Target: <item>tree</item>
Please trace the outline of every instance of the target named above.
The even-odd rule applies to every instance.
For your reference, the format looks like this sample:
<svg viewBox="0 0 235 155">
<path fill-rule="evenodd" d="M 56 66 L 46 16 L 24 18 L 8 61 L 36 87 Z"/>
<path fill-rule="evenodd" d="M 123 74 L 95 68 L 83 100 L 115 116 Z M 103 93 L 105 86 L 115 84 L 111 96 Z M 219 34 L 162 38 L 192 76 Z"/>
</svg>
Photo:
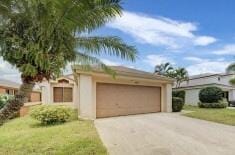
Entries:
<svg viewBox="0 0 235 155">
<path fill-rule="evenodd" d="M 234 75 L 235 71 L 235 63 L 230 64 L 226 69 L 226 72 L 229 73 L 233 73 Z M 235 78 L 231 78 L 233 79 L 230 79 L 229 83 L 233 85 L 235 85 Z"/>
<path fill-rule="evenodd" d="M 178 69 L 174 69 L 174 70 L 169 72 L 167 76 L 172 78 L 176 79 L 176 88 L 179 88 L 181 83 L 184 81 L 188 80 L 189 78 L 187 70 L 184 68 L 176 68 Z"/>
<path fill-rule="evenodd" d="M 173 69 L 172 65 L 168 62 L 167 63 L 163 63 L 159 65 L 156 65 L 155 68 L 155 73 L 159 75 L 162 75 L 167 76 L 168 73 L 173 70 Z"/>
<path fill-rule="evenodd" d="M 226 72 L 229 73 L 235 73 L 235 63 L 230 64 L 226 69 Z"/>
<path fill-rule="evenodd" d="M 119 37 L 108 37 L 90 36 L 90 33 L 110 21 L 115 17 L 121 15 L 122 8 L 120 7 L 121 0 L 0 0 L 0 56 L 6 61 L 18 69 L 21 73 L 22 84 L 14 100 L 9 101 L 0 111 L 0 125 L 13 116 L 15 112 L 18 112 L 21 107 L 27 100 L 36 82 L 40 82 L 44 79 L 52 79 L 59 76 L 68 63 L 75 62 L 89 67 L 92 64 L 96 64 L 109 73 L 113 73 L 111 69 L 100 61 L 96 56 L 104 54 L 113 56 L 117 56 L 123 59 L 134 61 L 137 55 L 136 50 L 133 46 L 126 45 Z"/>
</svg>

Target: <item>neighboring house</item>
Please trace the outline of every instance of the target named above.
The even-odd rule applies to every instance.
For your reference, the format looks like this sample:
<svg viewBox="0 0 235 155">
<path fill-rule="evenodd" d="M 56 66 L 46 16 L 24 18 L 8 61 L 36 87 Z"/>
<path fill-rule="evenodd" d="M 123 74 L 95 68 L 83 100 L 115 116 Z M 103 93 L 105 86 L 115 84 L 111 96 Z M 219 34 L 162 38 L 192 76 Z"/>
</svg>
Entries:
<svg viewBox="0 0 235 155">
<path fill-rule="evenodd" d="M 69 75 L 61 77 L 55 80 L 45 81 L 41 84 L 42 92 L 42 102 L 50 104 L 67 104 L 79 109 L 80 117 L 91 119 L 99 118 L 134 114 L 150 113 L 161 112 L 172 112 L 172 86 L 174 81 L 173 79 L 138 70 L 120 66 L 110 67 L 117 73 L 114 79 L 112 75 L 105 73 L 100 69 L 95 67 L 89 71 L 85 71 L 80 68 L 80 66 L 75 67 L 73 67 L 74 75 Z"/>
<path fill-rule="evenodd" d="M 4 94 L 15 95 L 17 92 L 20 86 L 20 84 L 18 83 L 3 79 L 0 79 L 0 94 Z M 31 94 L 29 101 L 30 102 L 37 102 L 41 101 L 41 94 L 40 90 L 35 90 L 35 88 Z"/>
<path fill-rule="evenodd" d="M 207 87 L 212 86 L 216 86 L 220 88 L 224 91 L 223 96 L 229 100 L 227 101 L 235 101 L 235 87 L 229 83 L 229 80 L 235 77 L 235 75 L 233 74 L 228 74 L 224 73 L 220 74 L 213 74 L 207 73 L 205 74 L 197 75 L 189 77 L 189 80 L 182 83 L 181 84 L 179 88 L 174 88 L 174 90 L 185 90 L 186 94 L 185 95 L 185 102 L 186 104 L 197 105 L 199 101 L 199 93 L 201 89 Z"/>
</svg>

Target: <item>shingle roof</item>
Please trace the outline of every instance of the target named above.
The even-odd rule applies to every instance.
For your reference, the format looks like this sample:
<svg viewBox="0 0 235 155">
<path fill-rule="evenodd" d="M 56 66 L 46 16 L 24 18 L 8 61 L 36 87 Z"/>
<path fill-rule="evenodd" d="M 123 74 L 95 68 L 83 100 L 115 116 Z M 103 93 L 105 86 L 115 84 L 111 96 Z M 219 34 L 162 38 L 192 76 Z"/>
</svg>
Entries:
<svg viewBox="0 0 235 155">
<path fill-rule="evenodd" d="M 9 80 L 1 79 L 0 80 L 0 86 L 12 88 L 18 89 L 20 86 L 20 84 Z"/>
<path fill-rule="evenodd" d="M 149 72 L 144 71 L 131 68 L 130 68 L 123 66 L 108 66 L 112 69 L 118 74 L 116 75 L 131 75 L 140 77 L 145 78 L 149 78 L 162 80 L 171 81 L 172 81 L 173 83 L 174 79 L 170 78 L 160 75 L 159 75 Z M 92 71 L 95 72 L 104 72 L 101 68 L 96 66 L 92 66 Z M 83 66 L 76 65 L 78 66 L 74 66 L 73 68 L 79 70 L 83 70 L 82 67 Z"/>
</svg>

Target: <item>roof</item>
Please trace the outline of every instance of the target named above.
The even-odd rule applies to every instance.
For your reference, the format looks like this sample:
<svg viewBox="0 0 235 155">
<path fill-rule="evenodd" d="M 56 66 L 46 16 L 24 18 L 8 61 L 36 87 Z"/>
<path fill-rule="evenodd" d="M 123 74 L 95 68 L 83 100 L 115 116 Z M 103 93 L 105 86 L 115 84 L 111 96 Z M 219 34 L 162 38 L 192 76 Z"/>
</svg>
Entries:
<svg viewBox="0 0 235 155">
<path fill-rule="evenodd" d="M 160 80 L 163 80 L 172 82 L 176 81 L 174 79 L 160 75 L 159 75 L 149 72 L 144 71 L 131 68 L 130 68 L 123 66 L 109 66 L 111 69 L 115 71 L 117 75 L 130 76 L 145 78 Z M 101 73 L 105 73 L 104 72 L 101 68 L 96 66 L 92 66 L 91 71 L 87 70 L 84 70 L 84 68 L 82 66 L 78 65 L 74 66 L 73 65 L 73 70 L 74 69 L 78 71 L 89 72 Z"/>
<path fill-rule="evenodd" d="M 225 76 L 234 75 L 231 73 L 203 73 L 205 74 L 201 74 L 190 76 L 189 78 L 190 80 L 195 79 L 201 78 L 205 78 L 213 76 Z"/>
<path fill-rule="evenodd" d="M 9 80 L 1 79 L 0 80 L 0 86 L 5 87 L 18 89 L 20 87 L 20 83 L 17 83 Z"/>
<path fill-rule="evenodd" d="M 0 87 L 11 88 L 15 89 L 19 89 L 21 85 L 22 84 L 18 83 L 8 80 L 4 79 L 0 79 Z M 41 92 L 41 91 L 38 87 L 37 89 L 37 85 L 35 85 L 34 89 L 33 87 L 33 92 Z"/>
</svg>

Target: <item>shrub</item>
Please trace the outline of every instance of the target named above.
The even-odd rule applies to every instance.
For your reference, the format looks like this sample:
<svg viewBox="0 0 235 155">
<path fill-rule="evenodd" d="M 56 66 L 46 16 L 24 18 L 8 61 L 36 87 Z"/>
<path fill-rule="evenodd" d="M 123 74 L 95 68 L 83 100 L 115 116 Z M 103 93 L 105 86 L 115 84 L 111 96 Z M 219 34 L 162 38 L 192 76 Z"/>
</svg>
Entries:
<svg viewBox="0 0 235 155">
<path fill-rule="evenodd" d="M 183 99 L 183 103 L 185 103 L 185 91 L 183 90 L 179 91 L 173 91 L 172 94 L 173 97 L 178 97 Z"/>
<path fill-rule="evenodd" d="M 65 106 L 53 105 L 41 105 L 39 106 L 34 107 L 31 109 L 30 116 L 33 118 L 40 121 L 43 124 L 52 124 L 63 123 L 69 120 L 73 113 L 73 110 L 70 108 Z"/>
<path fill-rule="evenodd" d="M 226 108 L 228 106 L 228 102 L 227 99 L 224 99 L 220 100 L 221 101 L 211 103 L 199 102 L 198 105 L 200 108 Z"/>
<path fill-rule="evenodd" d="M 182 109 L 184 105 L 183 100 L 182 98 L 178 97 L 173 97 L 172 100 L 172 111 L 175 112 L 180 112 Z"/>
<path fill-rule="evenodd" d="M 8 101 L 13 99 L 14 97 L 14 96 L 6 94 L 0 94 L 0 109 L 4 107 L 4 106 Z"/>
<path fill-rule="evenodd" d="M 205 88 L 201 90 L 200 89 L 199 96 L 199 100 L 203 103 L 216 103 L 221 100 L 222 100 L 223 96 L 223 92 L 220 88 L 216 87 L 207 87 Z"/>
</svg>

